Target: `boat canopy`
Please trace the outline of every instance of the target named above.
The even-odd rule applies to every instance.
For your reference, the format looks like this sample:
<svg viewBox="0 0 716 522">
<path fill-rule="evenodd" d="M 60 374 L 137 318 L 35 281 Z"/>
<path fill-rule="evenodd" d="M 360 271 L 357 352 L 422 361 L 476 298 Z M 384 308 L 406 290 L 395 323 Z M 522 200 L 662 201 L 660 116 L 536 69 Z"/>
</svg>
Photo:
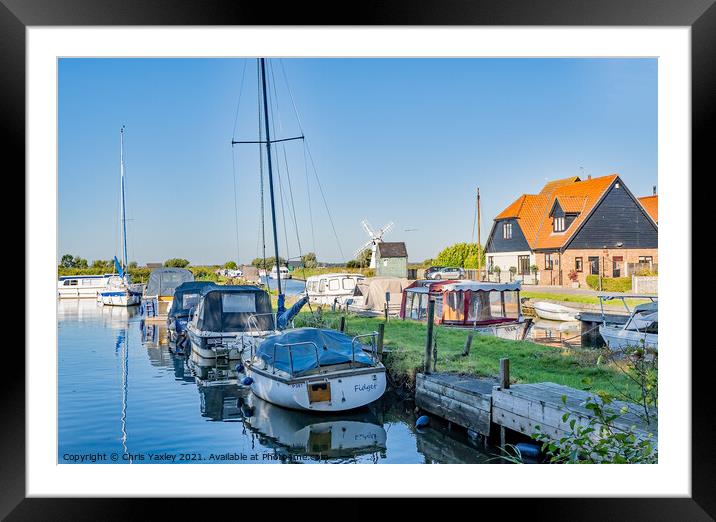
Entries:
<svg viewBox="0 0 716 522">
<path fill-rule="evenodd" d="M 197 328 L 202 331 L 217 332 L 241 332 L 256 328 L 260 331 L 270 331 L 274 329 L 274 322 L 269 294 L 259 287 L 247 285 L 213 285 L 202 288 L 197 315 Z M 251 316 L 255 316 L 255 321 L 251 320 Z"/>
<path fill-rule="evenodd" d="M 521 291 L 521 282 L 517 281 L 509 283 L 497 283 L 474 281 L 462 281 L 454 283 L 447 284 L 442 287 L 443 291 L 498 291 Z"/>
<path fill-rule="evenodd" d="M 181 268 L 164 267 L 153 270 L 150 275 L 146 290 L 145 295 L 150 296 L 169 297 L 173 296 L 175 289 L 184 282 L 189 282 L 194 281 L 194 277 L 191 271 Z"/>
<path fill-rule="evenodd" d="M 174 298 L 168 315 L 170 318 L 185 317 L 189 315 L 190 310 L 198 305 L 201 290 L 208 286 L 215 286 L 215 283 L 208 281 L 192 281 L 186 282 L 179 285 L 174 292 Z"/>
<path fill-rule="evenodd" d="M 635 314 L 641 313 L 658 312 L 658 302 L 651 302 L 637 305 L 634 309 Z"/>
<path fill-rule="evenodd" d="M 261 343 L 256 351 L 256 355 L 277 369 L 284 371 L 294 376 L 298 376 L 319 367 L 348 363 L 354 360 L 357 366 L 374 366 L 373 360 L 364 350 L 364 345 L 345 334 L 334 330 L 311 328 L 296 328 L 277 335 L 270 336 Z"/>
</svg>

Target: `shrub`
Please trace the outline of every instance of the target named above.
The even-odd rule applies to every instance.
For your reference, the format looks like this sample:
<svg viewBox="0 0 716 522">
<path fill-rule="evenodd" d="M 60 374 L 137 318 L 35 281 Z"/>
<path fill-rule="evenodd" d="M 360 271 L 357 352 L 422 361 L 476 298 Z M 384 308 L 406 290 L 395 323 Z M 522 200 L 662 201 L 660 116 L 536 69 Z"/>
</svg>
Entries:
<svg viewBox="0 0 716 522">
<path fill-rule="evenodd" d="M 626 292 L 631 290 L 632 282 L 630 277 L 624 277 L 620 278 L 602 278 L 602 291 L 613 292 Z M 588 286 L 593 289 L 598 290 L 599 288 L 599 275 L 587 275 L 586 280 Z"/>
<path fill-rule="evenodd" d="M 228 269 L 234 270 L 238 268 L 238 266 L 236 262 L 232 261 L 227 261 L 223 266 L 223 268 Z"/>
<path fill-rule="evenodd" d="M 578 280 L 578 274 L 576 270 L 575 269 L 571 269 L 568 274 L 568 279 L 569 277 L 570 281 L 575 282 Z"/>
<path fill-rule="evenodd" d="M 190 262 L 188 260 L 180 258 L 174 258 L 167 260 L 164 262 L 164 266 L 167 267 L 173 267 L 184 268 L 188 266 Z"/>
</svg>

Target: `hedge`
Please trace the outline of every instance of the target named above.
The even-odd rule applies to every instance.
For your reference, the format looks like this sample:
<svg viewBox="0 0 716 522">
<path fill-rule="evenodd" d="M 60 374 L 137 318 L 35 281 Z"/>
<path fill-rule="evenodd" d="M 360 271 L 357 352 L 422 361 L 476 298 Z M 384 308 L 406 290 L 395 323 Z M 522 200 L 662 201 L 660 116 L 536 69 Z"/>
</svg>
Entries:
<svg viewBox="0 0 716 522">
<path fill-rule="evenodd" d="M 632 286 L 632 281 L 631 277 L 622 277 L 620 278 L 602 278 L 602 291 L 611 292 L 626 292 L 631 290 Z M 599 275 L 587 275 L 586 280 L 588 286 L 593 289 L 599 290 Z"/>
</svg>

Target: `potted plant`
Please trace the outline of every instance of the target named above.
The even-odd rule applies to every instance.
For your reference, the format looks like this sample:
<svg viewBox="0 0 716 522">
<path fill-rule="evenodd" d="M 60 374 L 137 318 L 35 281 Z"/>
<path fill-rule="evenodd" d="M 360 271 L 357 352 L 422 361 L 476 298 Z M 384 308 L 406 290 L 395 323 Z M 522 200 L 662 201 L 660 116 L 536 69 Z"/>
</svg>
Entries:
<svg viewBox="0 0 716 522">
<path fill-rule="evenodd" d="M 538 273 L 539 269 L 537 265 L 535 264 L 530 266 L 530 272 L 532 273 L 534 285 L 538 283 Z"/>
<path fill-rule="evenodd" d="M 579 288 L 580 284 L 578 280 L 578 274 L 576 270 L 572 268 L 568 274 L 568 278 L 569 278 L 571 282 L 571 286 L 575 288 Z"/>
<path fill-rule="evenodd" d="M 515 266 L 511 266 L 509 269 L 510 277 L 510 282 L 512 282 L 517 271 L 517 269 Z"/>
<path fill-rule="evenodd" d="M 497 277 L 497 282 L 501 282 L 500 277 L 501 269 L 499 266 L 495 265 L 492 270 L 496 275 Z"/>
</svg>

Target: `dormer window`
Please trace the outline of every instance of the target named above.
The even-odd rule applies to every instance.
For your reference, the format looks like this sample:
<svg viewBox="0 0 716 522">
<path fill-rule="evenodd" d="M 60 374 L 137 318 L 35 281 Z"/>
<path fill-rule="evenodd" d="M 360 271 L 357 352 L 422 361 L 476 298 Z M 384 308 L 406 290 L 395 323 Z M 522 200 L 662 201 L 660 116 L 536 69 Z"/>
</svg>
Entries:
<svg viewBox="0 0 716 522">
<path fill-rule="evenodd" d="M 503 226 L 503 239 L 511 239 L 512 237 L 512 223 L 504 223 Z"/>
<path fill-rule="evenodd" d="M 565 229 L 565 218 L 563 217 L 555 217 L 553 221 L 553 228 L 555 232 L 563 232 Z"/>
</svg>

